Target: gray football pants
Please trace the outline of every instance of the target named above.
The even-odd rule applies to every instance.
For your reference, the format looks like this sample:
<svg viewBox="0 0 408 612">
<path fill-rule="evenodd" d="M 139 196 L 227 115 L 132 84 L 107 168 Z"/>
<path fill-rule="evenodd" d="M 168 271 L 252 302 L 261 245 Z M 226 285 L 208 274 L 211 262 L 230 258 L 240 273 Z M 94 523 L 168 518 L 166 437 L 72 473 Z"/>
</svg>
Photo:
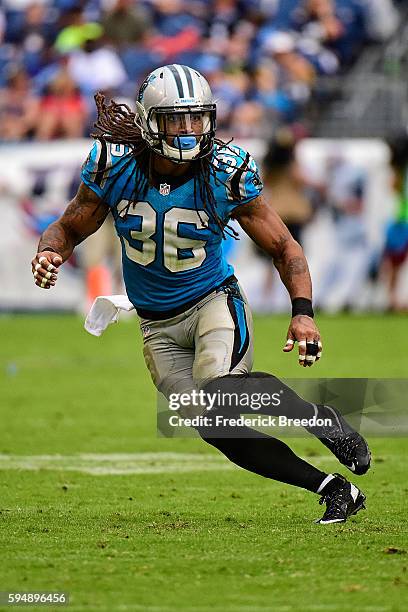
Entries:
<svg viewBox="0 0 408 612">
<path fill-rule="evenodd" d="M 236 290 L 239 285 L 235 285 L 235 291 L 224 287 L 214 291 L 188 310 L 172 318 L 158 321 L 146 319 L 140 319 L 144 342 L 144 358 L 156 388 L 168 398 L 171 393 L 184 393 L 201 386 L 212 379 L 229 374 L 246 374 L 251 370 L 253 362 L 253 327 L 252 316 L 246 299 L 243 294 Z"/>
<path fill-rule="evenodd" d="M 251 312 L 244 296 L 237 291 L 233 292 L 227 287 L 213 292 L 187 311 L 172 318 L 161 321 L 141 319 L 141 327 L 144 338 L 144 357 L 155 386 L 168 398 L 171 393 L 187 393 L 212 379 L 230 374 L 246 374 L 251 371 L 253 360 L 253 328 Z M 232 437 L 213 437 L 211 432 L 198 431 L 204 440 L 220 450 L 231 461 L 248 470 L 263 476 L 305 488 L 316 493 L 327 475 L 296 456 L 287 445 L 281 441 L 247 428 L 243 440 Z M 204 408 L 188 406 L 179 410 L 182 416 L 194 416 L 201 413 Z"/>
</svg>

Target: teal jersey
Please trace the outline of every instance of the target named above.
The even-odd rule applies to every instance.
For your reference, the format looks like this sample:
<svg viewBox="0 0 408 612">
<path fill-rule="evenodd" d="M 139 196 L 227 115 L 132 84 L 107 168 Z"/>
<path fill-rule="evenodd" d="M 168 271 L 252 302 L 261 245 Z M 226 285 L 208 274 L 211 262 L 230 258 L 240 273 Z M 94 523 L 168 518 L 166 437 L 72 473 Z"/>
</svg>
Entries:
<svg viewBox="0 0 408 612">
<path fill-rule="evenodd" d="M 210 211 L 205 209 L 196 180 L 191 176 L 186 178 L 185 183 L 171 186 L 164 180 L 156 186 L 145 189 L 146 182 L 141 180 L 141 170 L 127 146 L 107 143 L 103 140 L 95 142 L 82 170 L 82 181 L 109 205 L 122 246 L 123 274 L 128 297 L 137 309 L 158 312 L 176 309 L 196 299 L 222 284 L 225 279 L 233 274 L 233 267 L 227 263 L 222 250 L 222 235 Z M 256 164 L 250 155 L 237 146 L 228 144 L 228 148 L 215 146 L 212 161 L 216 169 L 215 176 L 211 176 L 210 183 L 215 198 L 217 214 L 223 221 L 227 222 L 236 206 L 244 205 L 261 194 L 262 185 Z M 234 199 L 227 185 L 239 196 L 239 200 Z"/>
</svg>

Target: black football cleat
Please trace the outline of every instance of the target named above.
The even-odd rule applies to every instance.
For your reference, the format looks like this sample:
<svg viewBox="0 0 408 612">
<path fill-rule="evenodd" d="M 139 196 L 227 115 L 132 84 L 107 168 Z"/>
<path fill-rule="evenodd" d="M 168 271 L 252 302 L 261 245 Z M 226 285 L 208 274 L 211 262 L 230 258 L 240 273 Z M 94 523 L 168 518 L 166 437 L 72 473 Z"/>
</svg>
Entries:
<svg viewBox="0 0 408 612">
<path fill-rule="evenodd" d="M 327 418 L 331 420 L 331 426 L 320 426 L 309 427 L 308 430 L 319 438 L 324 445 L 333 453 L 340 462 L 356 475 L 362 475 L 366 473 L 370 467 L 371 459 L 371 454 L 368 445 L 363 436 L 353 429 L 346 421 L 338 410 L 333 407 L 325 405 L 317 405 L 318 412 L 316 417 L 321 418 Z"/>
<path fill-rule="evenodd" d="M 321 504 L 326 503 L 326 510 L 322 518 L 315 521 L 315 523 L 322 524 L 344 523 L 350 516 L 357 514 L 361 510 L 366 508 L 364 504 L 366 497 L 362 491 L 339 474 L 332 474 L 342 481 L 336 488 L 329 493 L 323 494 L 319 502 Z"/>
</svg>

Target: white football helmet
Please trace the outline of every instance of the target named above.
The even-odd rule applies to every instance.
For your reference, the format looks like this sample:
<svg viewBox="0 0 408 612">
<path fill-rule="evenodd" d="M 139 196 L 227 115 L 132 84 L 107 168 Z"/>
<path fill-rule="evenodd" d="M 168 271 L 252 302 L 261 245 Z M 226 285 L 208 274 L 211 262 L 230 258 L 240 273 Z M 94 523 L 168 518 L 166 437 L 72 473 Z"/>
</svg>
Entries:
<svg viewBox="0 0 408 612">
<path fill-rule="evenodd" d="M 175 64 L 171 64 L 157 69 L 150 73 L 141 86 L 136 103 L 137 113 L 135 121 L 141 131 L 142 137 L 154 152 L 176 163 L 184 163 L 209 155 L 212 151 L 215 136 L 216 122 L 216 107 L 209 84 L 199 72 L 186 66 Z"/>
</svg>

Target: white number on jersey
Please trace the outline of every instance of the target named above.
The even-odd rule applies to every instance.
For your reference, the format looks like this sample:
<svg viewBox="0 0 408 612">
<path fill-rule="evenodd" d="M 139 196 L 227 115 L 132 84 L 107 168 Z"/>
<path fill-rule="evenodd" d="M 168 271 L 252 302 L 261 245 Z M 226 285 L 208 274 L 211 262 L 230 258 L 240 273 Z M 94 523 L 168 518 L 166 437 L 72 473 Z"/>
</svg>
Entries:
<svg viewBox="0 0 408 612">
<path fill-rule="evenodd" d="M 206 257 L 205 245 L 207 241 L 181 237 L 178 234 L 179 223 L 187 223 L 193 225 L 197 229 L 205 229 L 209 219 L 208 215 L 204 211 L 200 211 L 200 216 L 196 210 L 192 210 L 180 208 L 173 208 L 166 213 L 164 219 L 164 265 L 172 272 L 178 272 L 182 270 L 192 269 L 200 266 Z M 179 258 L 179 249 L 186 249 L 191 250 L 193 256 L 183 258 Z"/>
<path fill-rule="evenodd" d="M 143 201 L 130 204 L 127 200 L 122 200 L 117 206 L 119 216 L 123 216 L 124 211 L 128 206 L 127 214 L 133 216 L 141 216 L 141 230 L 131 230 L 130 234 L 133 239 L 138 240 L 142 242 L 142 250 L 132 247 L 127 239 L 122 236 L 125 247 L 126 253 L 129 259 L 141 265 L 147 266 L 154 261 L 156 253 L 156 242 L 150 237 L 155 233 L 157 225 L 157 216 L 155 211 L 148 202 Z"/>
<path fill-rule="evenodd" d="M 164 216 L 164 238 L 163 243 L 164 265 L 170 272 L 177 272 L 197 268 L 202 264 L 206 257 L 205 243 L 208 241 L 182 237 L 179 234 L 179 223 L 191 224 L 198 230 L 206 228 L 209 220 L 208 214 L 204 210 L 199 213 L 195 210 L 180 208 L 171 208 Z M 130 204 L 128 200 L 122 200 L 117 206 L 117 210 L 120 217 L 128 215 L 141 217 L 141 230 L 131 230 L 130 234 L 133 239 L 138 240 L 142 243 L 141 250 L 133 247 L 125 237 L 121 236 L 124 244 L 127 257 L 138 264 L 146 266 L 153 262 L 156 256 L 156 243 L 151 237 L 157 230 L 157 214 L 149 203 L 143 201 Z M 193 255 L 180 258 L 180 250 L 190 251 Z"/>
</svg>

